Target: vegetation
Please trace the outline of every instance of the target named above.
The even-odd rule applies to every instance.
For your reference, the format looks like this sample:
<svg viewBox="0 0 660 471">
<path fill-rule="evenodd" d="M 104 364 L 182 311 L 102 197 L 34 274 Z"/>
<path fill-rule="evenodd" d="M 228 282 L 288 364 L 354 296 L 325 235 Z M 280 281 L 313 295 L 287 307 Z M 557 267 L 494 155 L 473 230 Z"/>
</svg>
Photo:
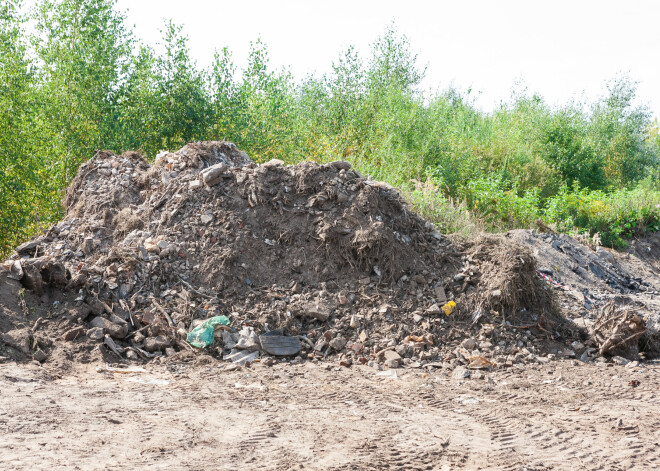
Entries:
<svg viewBox="0 0 660 471">
<path fill-rule="evenodd" d="M 334 62 L 330 73 L 296 82 L 288 71 L 269 68 L 267 47 L 260 41 L 253 43 L 246 70 L 238 71 L 228 50 L 217 51 L 211 68 L 202 71 L 191 58 L 183 29 L 170 21 L 164 26 L 162 43 L 155 49 L 137 40 L 113 0 L 39 0 L 34 8 L 26 12 L 19 0 L 3 0 L 0 7 L 0 255 L 61 216 L 60 194 L 75 174 L 77 167 L 99 148 L 120 152 L 135 148 L 152 157 L 161 150 L 175 150 L 189 141 L 216 139 L 232 140 L 258 162 L 278 157 L 286 162 L 348 160 L 365 173 L 400 187 L 422 212 L 446 231 L 499 230 L 534 226 L 538 218 L 562 231 L 599 233 L 604 245 L 622 246 L 625 238 L 660 229 L 660 142 L 657 123 L 646 108 L 635 105 L 636 85 L 624 77 L 609 82 L 607 95 L 593 103 L 573 102 L 552 108 L 539 96 L 520 91 L 494 111 L 486 114 L 475 107 L 469 92 L 448 89 L 436 94 L 419 89 L 424 74 L 406 38 L 390 27 L 376 40 L 368 57 L 362 57 L 351 47 Z"/>
</svg>

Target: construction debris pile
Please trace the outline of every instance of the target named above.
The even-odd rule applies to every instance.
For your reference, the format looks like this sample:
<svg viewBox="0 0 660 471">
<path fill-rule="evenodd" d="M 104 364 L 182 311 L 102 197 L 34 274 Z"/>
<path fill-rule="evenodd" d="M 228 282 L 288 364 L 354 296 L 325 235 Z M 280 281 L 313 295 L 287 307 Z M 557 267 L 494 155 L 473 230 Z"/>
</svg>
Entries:
<svg viewBox="0 0 660 471">
<path fill-rule="evenodd" d="M 323 165 L 307 162 L 288 166 L 276 160 L 258 166 L 229 142 L 191 143 L 175 153 L 160 153 L 152 166 L 138 153 L 115 154 L 101 151 L 81 167 L 65 198 L 66 217 L 40 236 L 19 247 L 0 272 L 0 352 L 44 361 L 58 357 L 88 361 L 100 352 L 107 361 L 144 361 L 157 357 L 186 356 L 201 349 L 217 357 L 242 363 L 259 360 L 267 363 L 283 357 L 295 362 L 331 357 L 348 367 L 351 363 L 419 367 L 426 365 L 481 368 L 537 360 L 545 355 L 577 357 L 587 348 L 562 332 L 551 290 L 536 274 L 536 260 L 526 248 L 496 236 L 458 246 L 409 209 L 394 187 L 367 179 L 342 160 Z"/>
</svg>

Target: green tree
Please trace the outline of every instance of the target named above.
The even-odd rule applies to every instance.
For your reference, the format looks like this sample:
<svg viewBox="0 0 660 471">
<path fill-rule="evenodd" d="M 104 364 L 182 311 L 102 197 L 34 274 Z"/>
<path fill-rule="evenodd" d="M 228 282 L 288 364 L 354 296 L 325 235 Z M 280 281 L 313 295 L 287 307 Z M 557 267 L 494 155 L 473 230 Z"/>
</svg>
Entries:
<svg viewBox="0 0 660 471">
<path fill-rule="evenodd" d="M 109 140 L 116 128 L 117 117 L 115 107 L 119 86 L 124 79 L 132 45 L 131 35 L 124 26 L 125 16 L 115 10 L 115 0 L 41 0 L 34 12 L 37 33 L 34 43 L 37 56 L 41 63 L 40 91 L 42 132 L 41 151 L 58 165 L 58 176 L 63 187 L 69 182 L 77 170 L 78 165 Z"/>
</svg>

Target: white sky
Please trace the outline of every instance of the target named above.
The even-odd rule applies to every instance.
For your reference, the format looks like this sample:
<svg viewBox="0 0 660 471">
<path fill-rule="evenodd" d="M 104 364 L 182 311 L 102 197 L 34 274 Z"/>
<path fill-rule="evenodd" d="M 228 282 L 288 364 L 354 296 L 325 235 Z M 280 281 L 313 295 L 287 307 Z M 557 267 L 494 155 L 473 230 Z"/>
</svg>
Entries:
<svg viewBox="0 0 660 471">
<path fill-rule="evenodd" d="M 312 73 L 328 72 L 332 61 L 351 44 L 366 56 L 370 45 L 393 21 L 400 32 L 408 36 L 413 50 L 419 53 L 420 65 L 428 64 L 425 88 L 443 89 L 452 84 L 463 90 L 469 87 L 479 94 L 476 102 L 483 110 L 490 110 L 502 100 L 507 100 L 516 81 L 521 81 L 533 92 L 538 92 L 551 104 L 563 103 L 574 97 L 592 99 L 605 91 L 604 83 L 621 72 L 640 82 L 637 95 L 649 105 L 655 116 L 660 116 L 660 2 L 649 0 L 555 0 L 551 1 L 517 0 L 427 1 L 315 0 L 238 0 L 226 1 L 180 0 L 118 0 L 118 8 L 128 11 L 128 23 L 136 26 L 135 34 L 152 45 L 157 43 L 166 17 L 182 25 L 190 40 L 191 53 L 201 67 L 209 65 L 215 48 L 229 47 L 238 66 L 245 65 L 250 43 L 260 37 L 267 44 L 273 68 L 288 66 L 298 79 Z"/>
</svg>

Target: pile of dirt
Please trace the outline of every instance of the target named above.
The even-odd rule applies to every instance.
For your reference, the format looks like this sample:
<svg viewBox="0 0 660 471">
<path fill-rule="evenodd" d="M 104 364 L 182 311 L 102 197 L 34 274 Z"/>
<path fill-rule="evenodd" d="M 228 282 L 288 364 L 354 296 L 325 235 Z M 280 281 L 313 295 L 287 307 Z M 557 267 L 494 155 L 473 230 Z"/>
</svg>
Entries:
<svg viewBox="0 0 660 471">
<path fill-rule="evenodd" d="M 438 365 L 452 367 L 473 363 L 498 365 L 530 360 L 547 353 L 572 356 L 549 286 L 536 276 L 536 261 L 528 249 L 499 235 L 468 243 L 454 243 L 409 209 L 396 190 L 386 184 L 369 180 L 342 160 L 322 165 L 310 161 L 287 167 L 280 160 L 257 165 L 230 142 L 191 143 L 177 152 L 159 154 L 152 166 L 138 153 L 99 152 L 79 170 L 65 197 L 66 218 L 19 248 L 0 272 L 0 353 L 19 359 L 34 358 L 40 361 L 93 360 L 99 351 L 107 361 L 144 361 L 161 356 L 189 356 L 195 350 L 186 341 L 186 334 L 203 320 L 225 314 L 230 326 L 215 332 L 215 343 L 206 351 L 225 358 L 253 360 L 264 354 L 259 334 L 294 337 L 302 343 L 294 361 L 332 356 L 347 366 L 353 362 L 411 366 Z"/>
</svg>

